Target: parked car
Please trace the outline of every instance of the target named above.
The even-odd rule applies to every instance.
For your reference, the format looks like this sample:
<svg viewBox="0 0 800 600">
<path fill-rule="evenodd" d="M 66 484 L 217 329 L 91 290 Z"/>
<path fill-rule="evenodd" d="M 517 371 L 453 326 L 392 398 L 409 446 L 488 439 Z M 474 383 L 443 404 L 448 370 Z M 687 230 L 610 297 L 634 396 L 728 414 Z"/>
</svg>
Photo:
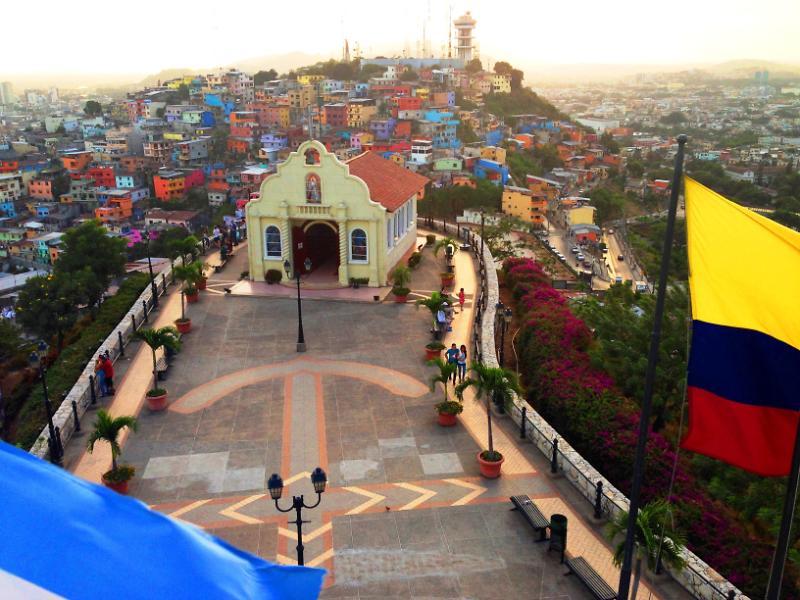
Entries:
<svg viewBox="0 0 800 600">
<path fill-rule="evenodd" d="M 573 254 L 577 254 L 580 252 L 580 248 L 578 246 L 574 246 L 570 249 Z"/>
<path fill-rule="evenodd" d="M 620 275 L 616 276 L 614 282 L 617 284 L 621 284 L 623 281 L 623 279 Z"/>
<path fill-rule="evenodd" d="M 585 257 L 585 255 L 579 252 L 578 251 L 576 258 L 579 261 L 584 261 Z"/>
<path fill-rule="evenodd" d="M 617 258 L 618 260 L 619 261 L 624 261 L 624 257 L 621 253 L 620 256 L 619 254 Z"/>
</svg>

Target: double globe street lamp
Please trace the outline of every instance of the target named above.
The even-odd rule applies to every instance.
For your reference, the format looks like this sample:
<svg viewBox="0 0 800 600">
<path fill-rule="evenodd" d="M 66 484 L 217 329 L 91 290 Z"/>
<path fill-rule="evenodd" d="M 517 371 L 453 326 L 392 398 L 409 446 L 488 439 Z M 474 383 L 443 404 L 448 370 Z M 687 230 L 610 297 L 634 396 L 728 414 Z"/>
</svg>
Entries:
<svg viewBox="0 0 800 600">
<path fill-rule="evenodd" d="M 325 491 L 327 483 L 327 477 L 325 473 L 321 468 L 317 467 L 313 472 L 310 477 L 314 490 L 317 494 L 318 498 L 315 504 L 309 505 L 305 504 L 303 495 L 296 496 L 292 495 L 292 505 L 288 508 L 284 509 L 280 507 L 279 501 L 282 496 L 284 486 L 282 478 L 274 472 L 268 480 L 268 487 L 271 498 L 274 500 L 277 510 L 283 513 L 287 513 L 293 510 L 296 512 L 296 518 L 294 522 L 297 528 L 297 538 L 298 544 L 296 545 L 298 565 L 304 565 L 304 548 L 302 534 L 302 524 L 309 521 L 303 521 L 302 516 L 302 509 L 312 509 L 318 506 L 321 501 L 321 494 Z"/>
<path fill-rule="evenodd" d="M 302 320 L 302 313 L 300 289 L 301 271 L 298 267 L 292 274 L 292 264 L 287 260 L 283 264 L 287 277 L 290 279 L 294 278 L 296 280 L 297 290 L 298 325 L 298 336 L 296 348 L 296 352 L 305 352 L 306 350 Z M 303 264 L 306 272 L 311 271 L 312 263 L 310 258 L 306 258 Z"/>
</svg>

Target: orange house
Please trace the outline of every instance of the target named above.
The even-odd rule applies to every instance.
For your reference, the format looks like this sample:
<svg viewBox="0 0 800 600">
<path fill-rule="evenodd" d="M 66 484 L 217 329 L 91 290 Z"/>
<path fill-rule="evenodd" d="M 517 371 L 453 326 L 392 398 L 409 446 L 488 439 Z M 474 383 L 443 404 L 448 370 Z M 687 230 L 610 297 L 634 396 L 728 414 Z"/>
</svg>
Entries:
<svg viewBox="0 0 800 600">
<path fill-rule="evenodd" d="M 409 120 L 400 120 L 396 122 L 394 130 L 394 136 L 397 138 L 409 138 L 412 134 L 412 122 Z"/>
<path fill-rule="evenodd" d="M 111 222 L 124 220 L 132 216 L 132 198 L 128 195 L 109 199 L 104 207 L 95 208 L 95 217 L 105 224 Z"/>
<path fill-rule="evenodd" d="M 28 194 L 34 198 L 46 200 L 53 200 L 52 180 L 46 179 L 31 179 L 28 184 Z"/>
<path fill-rule="evenodd" d="M 515 140 L 517 140 L 524 149 L 530 149 L 533 147 L 535 139 L 533 135 L 525 133 L 519 133 L 513 136 Z"/>
<path fill-rule="evenodd" d="M 185 188 L 185 178 L 184 174 L 177 171 L 161 171 L 153 177 L 154 190 L 156 198 L 163 201 L 167 201 L 182 198 Z"/>
<path fill-rule="evenodd" d="M 461 175 L 457 175 L 452 177 L 452 185 L 457 186 L 462 186 L 469 187 L 475 189 L 477 186 L 476 181 L 469 176 Z"/>
<path fill-rule="evenodd" d="M 77 152 L 68 152 L 61 156 L 61 161 L 65 169 L 69 171 L 79 171 L 85 169 L 92 160 L 92 153 L 88 151 L 79 151 Z"/>
<path fill-rule="evenodd" d="M 248 139 L 234 137 L 229 137 L 227 141 L 227 147 L 228 151 L 237 154 L 246 154 L 250 151 L 251 141 Z"/>
</svg>

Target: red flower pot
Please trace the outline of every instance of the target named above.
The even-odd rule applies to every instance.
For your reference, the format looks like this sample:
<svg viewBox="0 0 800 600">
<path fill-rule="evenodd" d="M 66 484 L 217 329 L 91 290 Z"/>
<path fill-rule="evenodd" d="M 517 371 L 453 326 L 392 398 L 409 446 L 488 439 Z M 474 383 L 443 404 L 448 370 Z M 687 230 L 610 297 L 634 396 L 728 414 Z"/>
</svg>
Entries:
<svg viewBox="0 0 800 600">
<path fill-rule="evenodd" d="M 186 334 L 190 332 L 192 324 L 191 323 L 191 319 L 179 320 L 181 319 L 175 321 L 175 324 L 178 330 L 181 334 Z"/>
<path fill-rule="evenodd" d="M 128 493 L 129 485 L 129 481 L 116 482 L 112 482 L 108 481 L 105 477 L 102 477 L 102 481 L 103 485 L 116 492 L 124 495 Z"/>
<path fill-rule="evenodd" d="M 167 407 L 167 395 L 165 392 L 164 394 L 157 396 L 146 395 L 146 399 L 149 410 L 156 412 L 165 410 Z"/>
<path fill-rule="evenodd" d="M 447 427 L 451 427 L 456 425 L 457 421 L 457 414 L 442 413 L 438 413 L 438 422 L 440 426 Z"/>
<path fill-rule="evenodd" d="M 434 360 L 439 357 L 441 356 L 441 350 L 433 350 L 426 348 L 426 361 Z"/>
<path fill-rule="evenodd" d="M 399 296 L 400 295 L 395 295 L 395 302 L 398 303 L 406 303 L 407 301 L 407 295 Z"/>
<path fill-rule="evenodd" d="M 207 286 L 207 279 L 208 278 L 204 277 L 198 281 L 197 285 L 197 289 L 200 290 L 205 290 Z"/>
<path fill-rule="evenodd" d="M 441 278 L 441 282 L 443 287 L 449 287 L 453 285 L 454 281 L 454 274 L 449 274 L 447 275 L 442 275 Z"/>
<path fill-rule="evenodd" d="M 185 294 L 185 296 L 187 303 L 197 303 L 199 300 L 199 291 L 196 291 L 192 294 Z"/>
<path fill-rule="evenodd" d="M 504 461 L 504 457 L 501 454 L 501 459 L 498 461 L 487 461 L 480 457 L 483 452 L 479 452 L 477 456 L 480 472 L 483 477 L 492 479 L 500 477 L 501 471 L 501 467 Z"/>
</svg>

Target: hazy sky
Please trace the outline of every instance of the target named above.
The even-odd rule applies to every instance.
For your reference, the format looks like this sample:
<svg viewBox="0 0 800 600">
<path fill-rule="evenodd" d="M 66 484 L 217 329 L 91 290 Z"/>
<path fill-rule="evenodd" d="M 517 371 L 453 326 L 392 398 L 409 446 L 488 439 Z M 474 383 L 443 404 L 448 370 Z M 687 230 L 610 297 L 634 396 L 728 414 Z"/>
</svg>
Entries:
<svg viewBox="0 0 800 600">
<path fill-rule="evenodd" d="M 592 1 L 480 0 L 405 0 L 401 2 L 382 0 L 237 0 L 233 2 L 201 0 L 137 0 L 133 2 L 100 0 L 30 0 L 0 2 L 0 21 L 13 25 L 4 27 L 0 74 L 67 73 L 151 73 L 170 67 L 208 68 L 220 66 L 251 57 L 301 51 L 339 57 L 344 36 L 359 43 L 365 55 L 415 52 L 425 16 L 430 13 L 429 35 L 435 52 L 446 46 L 449 5 L 455 17 L 469 8 L 478 22 L 476 33 L 482 55 L 523 65 L 546 63 L 631 63 L 644 64 L 705 63 L 746 58 L 800 63 L 800 0 L 672 0 L 660 1 L 624 0 Z"/>
</svg>

